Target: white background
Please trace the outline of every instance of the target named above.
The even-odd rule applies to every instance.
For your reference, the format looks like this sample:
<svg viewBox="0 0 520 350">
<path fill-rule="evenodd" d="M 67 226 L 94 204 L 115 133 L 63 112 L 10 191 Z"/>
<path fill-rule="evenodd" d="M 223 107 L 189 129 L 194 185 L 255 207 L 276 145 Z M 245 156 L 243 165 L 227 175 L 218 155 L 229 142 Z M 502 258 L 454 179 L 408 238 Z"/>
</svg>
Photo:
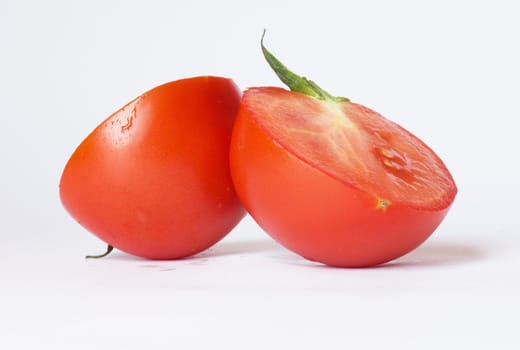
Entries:
<svg viewBox="0 0 520 350">
<path fill-rule="evenodd" d="M 0 349 L 164 349 L 337 349 L 519 349 L 520 272 L 518 131 L 520 83 L 520 5 L 514 1 L 270 1 L 40 1 L 1 0 L 0 5 L 0 236 Z M 458 184 L 459 194 L 446 220 L 423 246 L 393 263 L 373 269 L 336 269 L 310 263 L 278 246 L 248 218 L 214 248 L 188 260 L 160 262 L 147 261 L 117 252 L 102 260 L 84 260 L 83 255 L 102 252 L 106 246 L 70 219 L 58 200 L 58 183 L 63 166 L 78 143 L 105 117 L 144 91 L 165 82 L 195 75 L 220 75 L 233 78 L 239 86 L 280 85 L 260 54 L 259 41 L 263 29 L 267 28 L 266 45 L 293 70 L 312 78 L 329 91 L 372 107 L 420 136 L 445 160 Z"/>
</svg>

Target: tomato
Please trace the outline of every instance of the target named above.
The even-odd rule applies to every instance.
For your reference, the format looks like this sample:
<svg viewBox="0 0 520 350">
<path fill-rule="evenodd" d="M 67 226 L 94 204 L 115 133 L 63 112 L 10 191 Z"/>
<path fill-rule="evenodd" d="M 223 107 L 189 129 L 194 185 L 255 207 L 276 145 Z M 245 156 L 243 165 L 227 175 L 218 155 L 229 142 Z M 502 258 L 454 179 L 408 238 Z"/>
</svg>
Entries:
<svg viewBox="0 0 520 350">
<path fill-rule="evenodd" d="M 134 255 L 154 259 L 174 259 L 193 255 L 210 247 L 231 231 L 246 213 L 237 197 L 231 180 L 229 168 L 229 147 L 232 128 L 242 93 L 230 79 L 206 76 L 174 81 L 157 87 L 139 96 L 102 122 L 77 148 L 64 168 L 60 183 L 60 197 L 65 208 L 81 225 L 111 246 Z"/>
<path fill-rule="evenodd" d="M 408 131 L 372 110 L 343 98 L 332 97 L 314 83 L 289 71 L 267 51 L 262 45 L 267 59 L 276 72 L 294 91 L 271 87 L 252 88 L 244 92 L 234 129 L 231 144 L 231 171 L 236 190 L 247 211 L 264 230 L 285 247 L 310 260 L 341 267 L 367 267 L 388 262 L 416 248 L 430 236 L 446 215 L 457 191 L 453 178 L 439 157 L 424 143 Z"/>
</svg>

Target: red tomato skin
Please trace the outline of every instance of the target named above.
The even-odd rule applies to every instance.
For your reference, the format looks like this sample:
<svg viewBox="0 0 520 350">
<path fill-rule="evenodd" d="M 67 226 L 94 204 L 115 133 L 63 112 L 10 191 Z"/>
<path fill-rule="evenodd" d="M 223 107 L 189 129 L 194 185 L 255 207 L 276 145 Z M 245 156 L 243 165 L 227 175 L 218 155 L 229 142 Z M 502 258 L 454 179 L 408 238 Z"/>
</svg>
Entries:
<svg viewBox="0 0 520 350">
<path fill-rule="evenodd" d="M 245 212 L 236 195 L 229 172 L 229 146 L 232 128 L 242 93 L 230 79 L 209 76 L 184 79 L 164 84 L 149 91 L 129 103 L 102 122 L 77 148 L 64 168 L 60 183 L 60 197 L 65 208 L 81 225 L 107 243 L 130 254 L 152 259 L 174 259 L 186 257 L 203 251 L 221 239 L 239 223 Z"/>
<path fill-rule="evenodd" d="M 265 231 L 283 246 L 307 259 L 338 267 L 369 267 L 391 261 L 413 250 L 428 238 L 438 226 L 449 210 L 449 206 L 428 210 L 417 209 L 398 203 L 393 204 L 386 209 L 377 208 L 377 198 L 347 184 L 310 165 L 293 155 L 276 142 L 252 118 L 247 107 L 241 104 L 232 136 L 230 161 L 232 177 L 239 197 L 248 212 Z"/>
</svg>

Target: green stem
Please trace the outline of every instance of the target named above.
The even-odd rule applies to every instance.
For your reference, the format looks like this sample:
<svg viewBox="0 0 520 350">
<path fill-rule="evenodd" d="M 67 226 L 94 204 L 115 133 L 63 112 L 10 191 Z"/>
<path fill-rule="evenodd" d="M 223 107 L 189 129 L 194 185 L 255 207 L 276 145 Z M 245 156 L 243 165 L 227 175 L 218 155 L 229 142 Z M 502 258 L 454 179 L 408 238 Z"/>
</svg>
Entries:
<svg viewBox="0 0 520 350">
<path fill-rule="evenodd" d="M 105 253 L 98 255 L 88 255 L 84 258 L 90 259 L 92 258 L 95 259 L 102 258 L 106 256 L 112 252 L 113 248 L 113 246 L 109 245 L 107 245 L 107 251 Z"/>
<path fill-rule="evenodd" d="M 302 93 L 309 96 L 317 98 L 321 100 L 326 100 L 338 102 L 349 102 L 349 99 L 344 97 L 336 97 L 324 90 L 311 80 L 296 74 L 290 70 L 282 63 L 264 46 L 263 42 L 266 31 L 264 30 L 261 40 L 261 48 L 264 56 L 270 66 L 283 83 L 289 87 L 293 91 Z"/>
</svg>

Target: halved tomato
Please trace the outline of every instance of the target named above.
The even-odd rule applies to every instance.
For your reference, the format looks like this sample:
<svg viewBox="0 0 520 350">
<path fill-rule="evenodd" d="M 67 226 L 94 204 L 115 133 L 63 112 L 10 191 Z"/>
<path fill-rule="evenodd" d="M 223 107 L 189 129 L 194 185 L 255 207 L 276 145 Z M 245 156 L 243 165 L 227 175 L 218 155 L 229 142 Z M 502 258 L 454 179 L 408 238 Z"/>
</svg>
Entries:
<svg viewBox="0 0 520 350">
<path fill-rule="evenodd" d="M 445 216 L 457 192 L 456 186 L 448 170 L 439 157 L 423 142 L 406 130 L 372 110 L 343 98 L 332 97 L 311 81 L 296 76 L 282 65 L 262 46 L 267 59 L 284 81 L 297 81 L 300 87 L 288 82 L 293 91 L 273 87 L 251 88 L 244 93 L 234 128 L 231 146 L 231 174 L 239 197 L 247 210 L 263 229 L 284 246 L 308 259 L 335 266 L 352 267 L 371 266 L 390 261 L 414 249 L 429 237 Z"/>
</svg>

